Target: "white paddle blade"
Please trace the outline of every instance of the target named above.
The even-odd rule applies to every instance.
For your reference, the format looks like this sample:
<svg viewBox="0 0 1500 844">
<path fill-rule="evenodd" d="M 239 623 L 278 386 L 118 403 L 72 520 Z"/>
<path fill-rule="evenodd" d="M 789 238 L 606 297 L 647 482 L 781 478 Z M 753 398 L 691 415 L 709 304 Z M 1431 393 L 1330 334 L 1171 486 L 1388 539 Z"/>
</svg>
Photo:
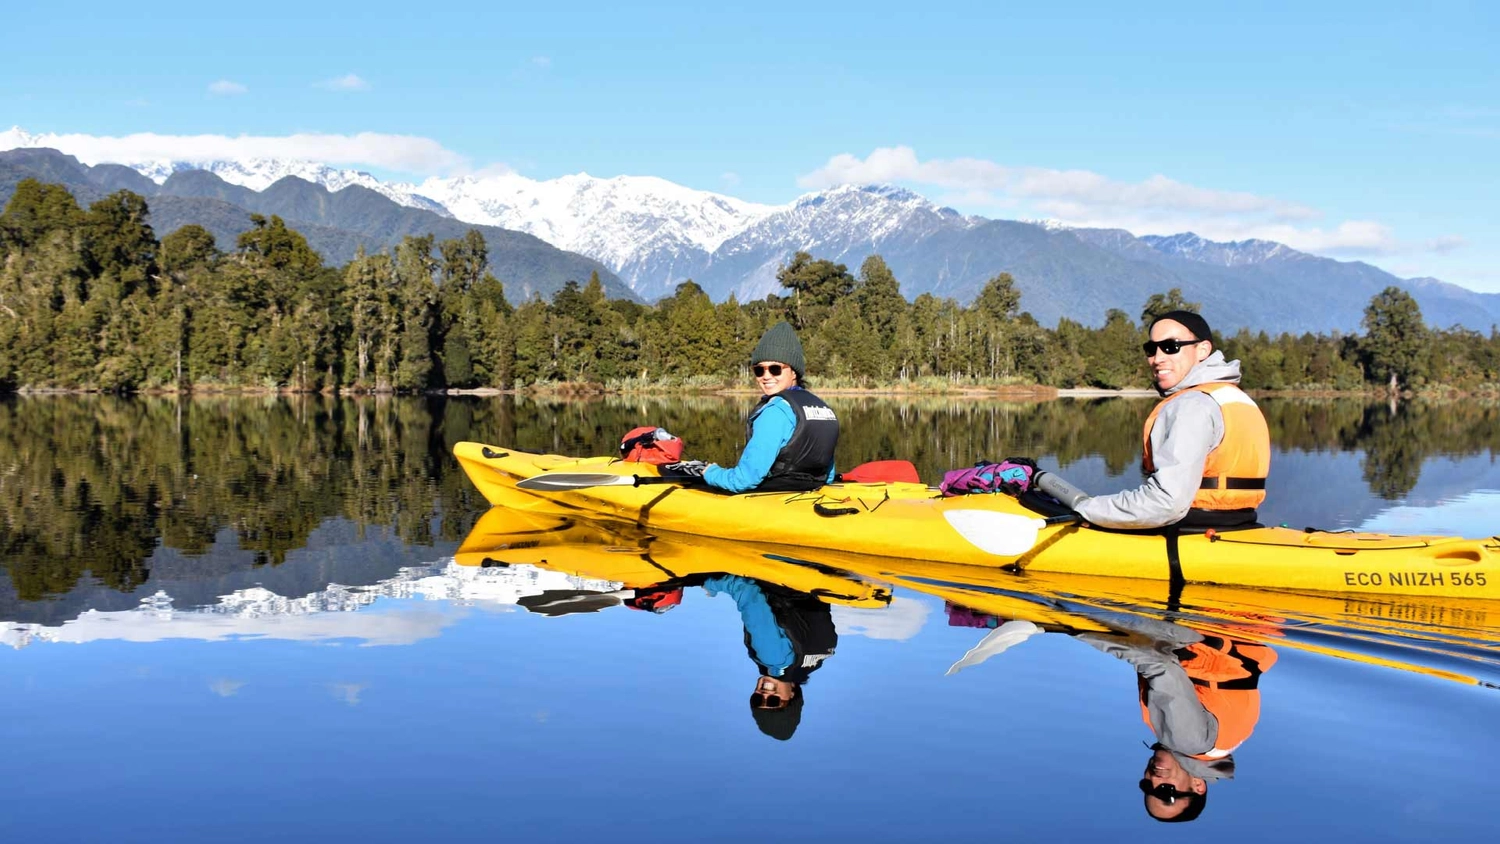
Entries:
<svg viewBox="0 0 1500 844">
<path fill-rule="evenodd" d="M 943 512 L 945 519 L 963 538 L 986 553 L 1004 557 L 1017 557 L 1027 552 L 1035 545 L 1039 530 L 1046 525 L 1043 519 L 986 510 L 951 510 Z"/>
<path fill-rule="evenodd" d="M 1035 623 L 1025 620 L 1010 620 L 991 631 L 945 672 L 945 676 L 952 675 L 965 668 L 977 665 L 1043 631 Z"/>
<path fill-rule="evenodd" d="M 544 473 L 517 482 L 516 487 L 520 489 L 538 491 L 556 491 L 605 486 L 636 486 L 636 478 L 632 475 L 619 475 L 607 473 Z"/>
</svg>

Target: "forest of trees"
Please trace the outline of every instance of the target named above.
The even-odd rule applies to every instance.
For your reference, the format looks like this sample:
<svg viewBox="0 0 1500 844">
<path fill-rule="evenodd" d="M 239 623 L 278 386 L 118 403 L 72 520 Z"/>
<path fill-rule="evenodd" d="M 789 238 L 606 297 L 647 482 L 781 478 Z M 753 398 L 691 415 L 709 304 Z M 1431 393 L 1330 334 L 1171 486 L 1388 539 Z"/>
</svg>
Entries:
<svg viewBox="0 0 1500 844">
<path fill-rule="evenodd" d="M 1098 329 L 1067 318 L 1050 329 L 1020 310 L 1020 295 L 1010 274 L 997 275 L 968 306 L 924 293 L 908 303 L 883 259 L 871 255 L 857 270 L 800 252 L 777 272 L 785 295 L 716 304 L 691 280 L 654 305 L 606 298 L 598 278 L 569 283 L 548 301 L 508 302 L 501 282 L 488 272 L 487 244 L 477 230 L 452 240 L 408 236 L 390 252 L 361 254 L 343 268 L 328 267 L 281 218 L 256 216 L 231 253 L 220 252 L 208 230 L 191 224 L 157 239 L 144 198 L 122 190 L 81 209 L 64 187 L 28 180 L 20 184 L 0 217 L 0 391 L 57 389 L 113 392 L 247 390 L 398 392 L 484 387 L 508 389 L 550 384 L 595 385 L 608 389 L 663 387 L 707 388 L 745 383 L 747 354 L 766 327 L 784 318 L 798 328 L 807 352 L 809 375 L 822 385 L 931 388 L 1016 385 L 1116 388 L 1148 386 L 1139 346 L 1152 316 L 1177 307 L 1198 308 L 1176 289 L 1153 295 L 1136 315 L 1112 308 Z M 1427 327 L 1412 296 L 1393 286 L 1375 296 L 1366 310 L 1363 335 L 1269 335 L 1244 331 L 1217 339 L 1226 356 L 1243 360 L 1247 388 L 1286 390 L 1495 390 L 1500 381 L 1500 333 Z"/>
</svg>

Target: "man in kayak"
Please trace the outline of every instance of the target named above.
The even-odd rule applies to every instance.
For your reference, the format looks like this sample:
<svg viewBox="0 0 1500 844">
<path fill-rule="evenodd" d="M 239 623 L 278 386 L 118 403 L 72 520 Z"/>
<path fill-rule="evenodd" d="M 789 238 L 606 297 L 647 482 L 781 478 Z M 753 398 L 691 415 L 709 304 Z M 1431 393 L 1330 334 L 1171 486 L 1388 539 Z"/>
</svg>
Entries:
<svg viewBox="0 0 1500 844">
<path fill-rule="evenodd" d="M 1172 525 L 1199 527 L 1231 527 L 1256 523 L 1256 508 L 1263 502 L 1270 459 L 1270 442 L 1266 421 L 1254 401 L 1237 386 L 1240 380 L 1240 361 L 1226 361 L 1222 353 L 1214 349 L 1209 326 L 1200 314 L 1178 310 L 1161 315 L 1152 322 L 1144 349 L 1157 391 L 1164 397 L 1145 421 L 1143 467 L 1147 480 L 1136 489 L 1084 499 L 1074 507 L 1087 522 L 1101 527 L 1121 529 L 1149 529 Z"/>
<path fill-rule="evenodd" d="M 802 687 L 837 647 L 837 634 L 828 604 L 811 595 L 740 576 L 727 574 L 710 577 L 702 586 L 711 596 L 724 592 L 734 598 L 742 620 L 746 649 L 759 670 L 755 689 L 750 698 L 751 712 L 758 728 L 767 735 L 782 741 L 790 739 L 799 725 L 804 701 Z"/>
<path fill-rule="evenodd" d="M 805 379 L 805 359 L 802 346 L 792 326 L 780 321 L 765 333 L 750 356 L 752 373 L 764 397 L 749 415 L 747 443 L 736 465 L 728 468 L 694 461 L 663 466 L 663 474 L 701 476 L 706 484 L 728 492 L 813 490 L 835 480 L 834 457 L 839 435 L 839 423 L 833 411 L 823 401 L 802 386 Z"/>
</svg>

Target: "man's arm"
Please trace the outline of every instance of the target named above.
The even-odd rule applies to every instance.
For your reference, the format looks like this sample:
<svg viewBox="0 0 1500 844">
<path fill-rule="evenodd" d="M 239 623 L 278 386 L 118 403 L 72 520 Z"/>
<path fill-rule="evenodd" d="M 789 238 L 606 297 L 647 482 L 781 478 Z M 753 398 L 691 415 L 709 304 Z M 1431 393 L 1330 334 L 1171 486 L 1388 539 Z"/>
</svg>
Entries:
<svg viewBox="0 0 1500 844">
<path fill-rule="evenodd" d="M 1174 523 L 1186 516 L 1199 489 L 1207 454 L 1222 441 L 1224 430 L 1223 416 L 1216 402 L 1207 394 L 1195 393 L 1176 399 L 1161 410 L 1151 432 L 1154 471 L 1140 487 L 1111 495 L 1094 497 L 1079 503 L 1077 510 L 1089 523 L 1108 528 L 1145 529 Z"/>
</svg>

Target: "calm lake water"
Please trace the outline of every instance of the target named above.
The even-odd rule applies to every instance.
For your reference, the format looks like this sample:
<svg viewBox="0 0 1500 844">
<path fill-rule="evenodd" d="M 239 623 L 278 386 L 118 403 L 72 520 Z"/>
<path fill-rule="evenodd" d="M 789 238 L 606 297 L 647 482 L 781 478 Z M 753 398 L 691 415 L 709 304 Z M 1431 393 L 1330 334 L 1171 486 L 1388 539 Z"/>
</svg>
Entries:
<svg viewBox="0 0 1500 844">
<path fill-rule="evenodd" d="M 631 426 L 657 423 L 685 438 L 691 457 L 731 460 L 742 440 L 747 397 L 546 401 L 521 398 L 133 400 L 41 397 L 0 401 L 0 653 L 0 816 L 8 841 L 516 840 L 763 841 L 770 837 L 860 841 L 1093 840 L 1146 834 L 1228 841 L 1493 839 L 1499 815 L 1491 775 L 1500 735 L 1500 602 L 1378 601 L 1205 588 L 1018 593 L 999 579 L 948 574 L 883 579 L 767 562 L 753 550 L 491 513 L 449 455 L 453 442 L 474 439 L 538 452 L 608 453 Z M 1276 449 L 1263 522 L 1490 536 L 1500 528 L 1500 407 L 1266 399 Z M 832 396 L 844 424 L 839 465 L 892 457 L 912 458 L 926 480 L 979 459 L 1028 454 L 1094 493 L 1138 482 L 1139 427 L 1152 402 L 1120 399 L 1023 404 L 941 399 L 909 401 Z M 1193 731 L 1192 689 L 1216 654 L 1237 666 L 1225 718 L 1253 732 L 1210 772 L 1202 815 L 1188 825 L 1162 825 L 1148 816 L 1140 783 L 1159 733 Z M 799 707 L 757 720 L 747 702 L 758 678 L 737 600 L 750 583 L 837 645 L 811 672 Z M 670 612 L 643 612 L 606 593 L 639 585 L 642 560 L 686 577 Z M 1172 722 L 1155 730 L 1142 719 L 1142 690 Z M 824 601 L 791 591 L 816 585 Z"/>
</svg>

